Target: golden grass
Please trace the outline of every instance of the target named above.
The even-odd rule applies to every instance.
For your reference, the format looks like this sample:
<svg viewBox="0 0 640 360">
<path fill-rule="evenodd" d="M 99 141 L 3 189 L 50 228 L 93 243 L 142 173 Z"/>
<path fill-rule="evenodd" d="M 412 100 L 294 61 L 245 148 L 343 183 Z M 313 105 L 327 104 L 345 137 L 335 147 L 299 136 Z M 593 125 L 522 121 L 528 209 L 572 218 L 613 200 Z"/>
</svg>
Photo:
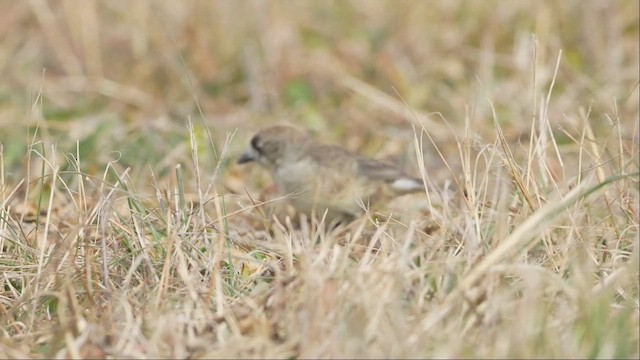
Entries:
<svg viewBox="0 0 640 360">
<path fill-rule="evenodd" d="M 638 358 L 640 354 L 639 278 L 640 272 L 639 214 L 638 3 L 634 1 L 469 1 L 213 2 L 43 1 L 0 3 L 0 206 L 0 358 L 103 357 L 242 358 L 470 358 Z M 330 229 L 320 220 L 270 211 L 285 200 L 274 193 L 267 175 L 258 168 L 236 166 L 235 159 L 256 129 L 279 121 L 296 122 L 322 139 L 374 157 L 388 159 L 426 178 L 425 192 L 373 208 L 364 218 Z"/>
</svg>

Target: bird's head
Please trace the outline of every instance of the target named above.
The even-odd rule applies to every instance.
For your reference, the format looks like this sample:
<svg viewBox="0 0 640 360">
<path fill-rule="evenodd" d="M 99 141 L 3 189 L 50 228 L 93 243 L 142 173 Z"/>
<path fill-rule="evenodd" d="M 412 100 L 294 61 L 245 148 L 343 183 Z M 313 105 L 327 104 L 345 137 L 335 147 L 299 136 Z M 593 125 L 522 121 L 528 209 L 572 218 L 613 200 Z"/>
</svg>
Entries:
<svg viewBox="0 0 640 360">
<path fill-rule="evenodd" d="M 251 162 L 256 162 L 270 170 L 274 169 L 284 162 L 296 161 L 303 155 L 305 147 L 311 140 L 305 133 L 293 127 L 284 125 L 278 125 L 264 129 L 259 132 L 251 139 L 249 148 L 241 155 L 237 162 L 240 164 Z"/>
</svg>

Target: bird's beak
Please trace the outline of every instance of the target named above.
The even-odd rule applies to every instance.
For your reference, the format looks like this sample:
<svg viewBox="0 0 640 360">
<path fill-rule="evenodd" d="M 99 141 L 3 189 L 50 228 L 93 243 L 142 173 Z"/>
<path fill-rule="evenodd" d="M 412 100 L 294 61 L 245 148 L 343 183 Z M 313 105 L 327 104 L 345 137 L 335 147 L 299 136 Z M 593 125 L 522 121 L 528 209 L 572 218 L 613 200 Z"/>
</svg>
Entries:
<svg viewBox="0 0 640 360">
<path fill-rule="evenodd" d="M 251 147 L 250 147 L 238 158 L 237 162 L 238 164 L 242 164 L 255 161 L 258 159 L 258 153 Z"/>
</svg>

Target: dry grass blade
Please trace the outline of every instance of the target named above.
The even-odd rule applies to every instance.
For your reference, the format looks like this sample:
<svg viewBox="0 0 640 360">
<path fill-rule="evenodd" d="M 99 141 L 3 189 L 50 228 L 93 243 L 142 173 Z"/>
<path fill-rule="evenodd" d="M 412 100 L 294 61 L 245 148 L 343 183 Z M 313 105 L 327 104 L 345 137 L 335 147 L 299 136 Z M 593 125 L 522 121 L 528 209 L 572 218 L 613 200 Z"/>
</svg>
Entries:
<svg viewBox="0 0 640 360">
<path fill-rule="evenodd" d="M 407 105 L 402 101 L 398 101 L 391 96 L 376 88 L 360 80 L 348 75 L 344 75 L 339 77 L 342 85 L 369 99 L 374 104 L 398 116 L 400 116 L 413 123 L 415 122 L 423 128 L 428 128 L 430 133 L 437 139 L 441 139 L 447 137 L 450 133 L 450 129 L 430 119 L 430 117 L 424 114 L 415 112 L 415 110 L 407 111 Z"/>
<path fill-rule="evenodd" d="M 603 190 L 615 182 L 632 177 L 637 177 L 640 173 L 610 177 L 603 182 L 594 184 L 584 181 L 565 195 L 553 201 L 549 202 L 529 216 L 525 221 L 515 228 L 509 236 L 500 242 L 498 246 L 494 249 L 466 275 L 462 279 L 456 289 L 450 293 L 444 301 L 443 309 L 436 311 L 423 322 L 423 331 L 429 331 L 447 316 L 456 303 L 464 298 L 464 292 L 477 285 L 492 267 L 514 255 L 519 251 L 540 237 L 550 223 L 558 220 L 558 216 L 565 210 L 589 196 Z"/>
<path fill-rule="evenodd" d="M 0 280 L 0 357 L 40 358 L 636 358 L 640 355 L 638 267 L 640 263 L 639 119 L 640 1 L 573 0 L 536 2 L 355 0 L 334 2 L 59 0 L 0 1 Z M 424 190 L 396 196 L 385 189 L 357 202 L 366 215 L 337 225 L 323 209 L 302 213 L 294 205 L 301 192 L 283 193 L 278 184 L 295 182 L 296 166 L 276 182 L 264 168 L 236 163 L 258 130 L 284 123 L 306 130 L 319 140 L 389 164 L 423 180 Z"/>
</svg>

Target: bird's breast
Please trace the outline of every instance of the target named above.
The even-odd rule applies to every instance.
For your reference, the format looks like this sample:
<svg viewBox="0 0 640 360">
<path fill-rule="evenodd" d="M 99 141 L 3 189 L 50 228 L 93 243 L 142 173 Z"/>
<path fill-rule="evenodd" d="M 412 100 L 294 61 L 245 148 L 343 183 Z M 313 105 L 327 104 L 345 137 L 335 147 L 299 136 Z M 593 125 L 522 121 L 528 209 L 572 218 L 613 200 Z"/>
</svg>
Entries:
<svg viewBox="0 0 640 360">
<path fill-rule="evenodd" d="M 286 193 L 298 193 L 310 190 L 314 184 L 312 180 L 317 171 L 317 167 L 307 160 L 302 160 L 283 164 L 282 164 L 276 168 L 273 174 L 276 184 L 281 192 Z"/>
</svg>

